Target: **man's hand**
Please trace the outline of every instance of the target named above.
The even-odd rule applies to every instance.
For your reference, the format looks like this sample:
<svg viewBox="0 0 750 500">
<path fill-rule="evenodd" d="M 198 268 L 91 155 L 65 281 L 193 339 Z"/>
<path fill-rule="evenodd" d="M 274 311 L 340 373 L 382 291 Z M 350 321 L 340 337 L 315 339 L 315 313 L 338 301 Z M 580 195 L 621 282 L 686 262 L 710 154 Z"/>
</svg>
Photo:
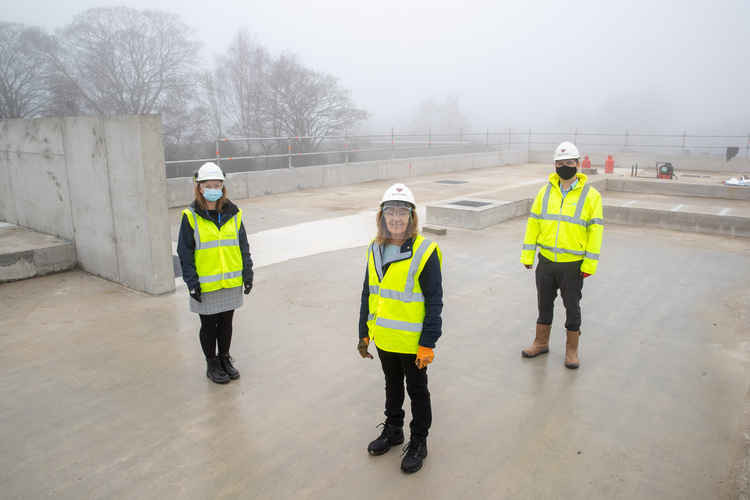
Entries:
<svg viewBox="0 0 750 500">
<path fill-rule="evenodd" d="M 200 285 L 199 285 L 194 289 L 189 291 L 190 296 L 199 303 L 202 302 L 201 298 L 201 294 Z"/>
<path fill-rule="evenodd" d="M 253 287 L 253 285 L 252 281 L 248 282 L 245 282 L 244 285 L 244 294 L 247 295 L 249 294 Z"/>
<path fill-rule="evenodd" d="M 360 338 L 357 348 L 362 358 L 368 358 L 373 359 L 373 357 L 368 351 L 369 341 L 369 337 Z"/>
<path fill-rule="evenodd" d="M 590 274 L 585 272 L 581 272 L 582 279 L 583 277 L 584 279 L 592 275 Z"/>
</svg>

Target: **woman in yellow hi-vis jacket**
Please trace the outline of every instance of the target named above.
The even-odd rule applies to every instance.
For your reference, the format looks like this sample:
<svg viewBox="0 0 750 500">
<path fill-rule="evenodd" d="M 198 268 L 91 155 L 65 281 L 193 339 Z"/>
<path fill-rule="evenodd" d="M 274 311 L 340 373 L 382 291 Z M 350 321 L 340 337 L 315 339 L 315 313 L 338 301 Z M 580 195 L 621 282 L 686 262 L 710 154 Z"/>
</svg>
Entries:
<svg viewBox="0 0 750 500">
<path fill-rule="evenodd" d="M 595 274 L 601 249 L 603 230 L 602 202 L 600 193 L 588 183 L 585 175 L 576 173 L 580 155 L 575 145 L 569 142 L 562 142 L 556 150 L 554 158 L 556 173 L 551 174 L 548 183 L 540 189 L 533 203 L 527 225 L 520 262 L 527 268 L 531 269 L 538 248 L 539 260 L 536 270 L 536 280 L 538 303 L 538 315 L 535 340 L 532 345 L 521 352 L 524 357 L 534 357 L 548 352 L 555 297 L 559 288 L 566 311 L 566 329 L 567 333 L 565 366 L 572 369 L 579 368 L 578 348 L 581 320 L 580 303 L 584 278 Z"/>
<path fill-rule="evenodd" d="M 367 349 L 371 339 L 375 344 L 385 377 L 385 420 L 381 435 L 369 444 L 368 452 L 373 455 L 381 455 L 404 441 L 403 427 L 405 414 L 403 410 L 405 377 L 407 391 L 411 400 L 412 420 L 410 426 L 411 435 L 400 467 L 406 473 L 418 472 L 427 454 L 426 440 L 432 419 L 430 397 L 427 382 L 427 365 L 433 361 L 435 344 L 442 332 L 442 256 L 437 244 L 419 235 L 415 200 L 410 190 L 404 184 L 395 184 L 385 192 L 377 216 L 378 234 L 368 249 L 368 259 L 361 298 L 358 351 L 363 358 L 372 358 Z"/>
<path fill-rule="evenodd" d="M 178 253 L 182 268 L 182 275 L 190 294 L 190 310 L 200 316 L 201 325 L 199 339 L 207 361 L 207 377 L 215 383 L 223 384 L 240 377 L 239 372 L 233 365 L 229 352 L 232 335 L 232 322 L 234 310 L 243 304 L 243 294 L 249 294 L 253 283 L 253 266 L 246 234 L 242 220 L 242 211 L 226 197 L 223 171 L 214 163 L 206 163 L 196 172 L 195 199 L 191 205 L 182 212 L 182 220 L 178 242 Z"/>
</svg>

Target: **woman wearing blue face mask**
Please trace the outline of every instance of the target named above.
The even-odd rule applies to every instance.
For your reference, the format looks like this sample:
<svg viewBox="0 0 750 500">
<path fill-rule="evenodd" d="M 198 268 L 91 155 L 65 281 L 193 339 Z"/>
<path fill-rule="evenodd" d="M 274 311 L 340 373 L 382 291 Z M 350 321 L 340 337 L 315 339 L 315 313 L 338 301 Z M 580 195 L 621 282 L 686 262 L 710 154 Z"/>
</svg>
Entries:
<svg viewBox="0 0 750 500">
<path fill-rule="evenodd" d="M 190 310 L 200 316 L 201 325 L 199 339 L 207 361 L 207 377 L 215 383 L 223 384 L 240 377 L 229 354 L 232 335 L 232 322 L 234 310 L 243 304 L 243 294 L 249 294 L 253 284 L 253 265 L 240 209 L 226 197 L 223 171 L 214 163 L 205 163 L 198 171 L 195 178 L 195 200 L 182 213 L 182 220 L 178 242 L 178 254 L 181 262 L 183 278 L 189 291 Z"/>
</svg>

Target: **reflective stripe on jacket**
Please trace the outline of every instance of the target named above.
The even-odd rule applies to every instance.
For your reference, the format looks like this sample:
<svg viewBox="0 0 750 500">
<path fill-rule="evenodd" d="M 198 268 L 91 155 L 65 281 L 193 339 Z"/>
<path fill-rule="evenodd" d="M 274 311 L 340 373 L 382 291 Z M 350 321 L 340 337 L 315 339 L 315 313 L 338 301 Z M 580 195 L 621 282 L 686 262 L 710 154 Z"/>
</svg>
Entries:
<svg viewBox="0 0 750 500">
<path fill-rule="evenodd" d="M 226 223 L 219 229 L 214 222 L 202 217 L 192 207 L 182 210 L 194 232 L 195 248 L 195 264 L 202 292 L 210 292 L 225 288 L 232 288 L 242 286 L 243 282 L 243 262 L 239 242 L 239 228 L 241 224 L 242 211 L 240 210 Z"/>
<path fill-rule="evenodd" d="M 521 262 L 526 265 L 533 265 L 537 247 L 542 255 L 555 262 L 570 262 L 582 260 L 581 271 L 593 275 L 596 271 L 601 249 L 603 230 L 602 202 L 600 193 L 587 182 L 587 175 L 577 173 L 578 185 L 563 198 L 559 183 L 561 178 L 554 172 L 549 176 L 549 181 L 538 193 L 533 203 L 528 220 L 522 249 Z"/>
<path fill-rule="evenodd" d="M 391 263 L 383 275 L 382 254 L 380 245 L 372 241 L 368 249 L 369 309 L 367 323 L 370 337 L 381 350 L 399 353 L 416 354 L 425 315 L 425 301 L 419 281 L 419 276 L 432 253 L 436 252 L 442 265 L 442 259 L 440 250 L 437 244 L 418 235 L 415 240 L 411 251 L 398 256 L 400 260 Z"/>
</svg>

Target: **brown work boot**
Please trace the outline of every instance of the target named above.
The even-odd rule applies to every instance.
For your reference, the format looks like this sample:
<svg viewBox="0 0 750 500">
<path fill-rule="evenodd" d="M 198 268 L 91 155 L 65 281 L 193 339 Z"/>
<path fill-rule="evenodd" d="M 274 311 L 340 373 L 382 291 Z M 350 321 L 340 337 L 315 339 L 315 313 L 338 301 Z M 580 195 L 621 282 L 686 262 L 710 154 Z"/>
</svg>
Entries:
<svg viewBox="0 0 750 500">
<path fill-rule="evenodd" d="M 570 369 L 575 369 L 579 368 L 579 361 L 577 352 L 580 334 L 580 330 L 578 331 L 567 331 L 566 351 L 565 360 L 565 366 Z"/>
<path fill-rule="evenodd" d="M 524 357 L 531 358 L 548 352 L 549 338 L 550 337 L 551 325 L 536 324 L 536 336 L 531 346 L 522 350 L 522 356 Z"/>
</svg>

